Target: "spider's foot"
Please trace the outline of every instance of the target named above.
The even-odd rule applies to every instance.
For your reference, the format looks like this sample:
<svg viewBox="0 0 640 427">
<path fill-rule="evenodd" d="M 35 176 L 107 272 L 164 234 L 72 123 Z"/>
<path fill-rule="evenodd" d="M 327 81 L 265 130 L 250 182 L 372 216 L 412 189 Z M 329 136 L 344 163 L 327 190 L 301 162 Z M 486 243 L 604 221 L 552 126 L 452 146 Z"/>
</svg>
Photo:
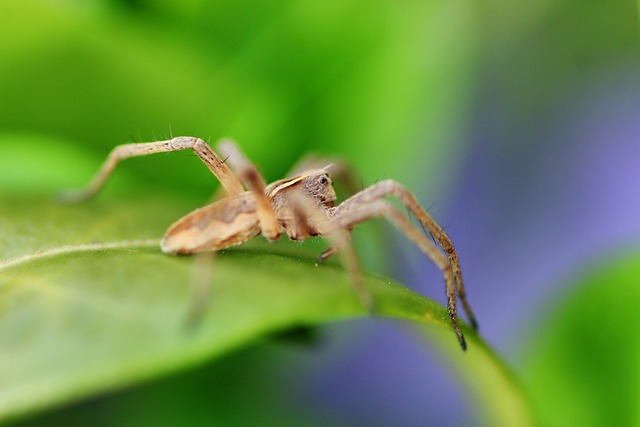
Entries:
<svg viewBox="0 0 640 427">
<path fill-rule="evenodd" d="M 456 320 L 456 318 L 452 318 L 452 323 L 453 329 L 455 333 L 459 343 L 463 351 L 466 351 L 467 347 L 466 341 L 461 328 L 459 324 Z"/>
<path fill-rule="evenodd" d="M 463 351 L 465 351 L 467 350 L 467 346 L 466 341 L 463 334 L 460 332 L 456 332 L 457 337 L 460 345 Z"/>
<path fill-rule="evenodd" d="M 338 251 L 338 249 L 336 246 L 332 246 L 320 254 L 317 258 L 317 263 L 319 264 L 325 261 L 326 260 Z"/>
</svg>

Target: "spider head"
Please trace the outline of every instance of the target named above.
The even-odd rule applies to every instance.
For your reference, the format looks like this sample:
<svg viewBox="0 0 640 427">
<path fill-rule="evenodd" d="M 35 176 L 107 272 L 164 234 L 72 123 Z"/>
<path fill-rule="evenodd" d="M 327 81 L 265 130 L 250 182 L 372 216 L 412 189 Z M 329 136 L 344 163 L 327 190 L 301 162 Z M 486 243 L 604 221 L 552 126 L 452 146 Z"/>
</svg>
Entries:
<svg viewBox="0 0 640 427">
<path fill-rule="evenodd" d="M 325 206 L 332 207 L 337 197 L 332 184 L 332 180 L 329 174 L 326 170 L 328 168 L 323 168 L 325 169 L 310 171 L 303 177 L 300 188 L 304 191 L 305 195 Z"/>
<path fill-rule="evenodd" d="M 325 207 L 333 207 L 337 197 L 332 185 L 332 180 L 328 172 L 325 170 L 329 167 L 323 169 L 309 170 L 297 176 L 277 181 L 267 186 L 265 191 L 273 206 L 276 211 L 282 211 L 290 208 L 292 200 L 299 198 L 306 199 Z"/>
</svg>

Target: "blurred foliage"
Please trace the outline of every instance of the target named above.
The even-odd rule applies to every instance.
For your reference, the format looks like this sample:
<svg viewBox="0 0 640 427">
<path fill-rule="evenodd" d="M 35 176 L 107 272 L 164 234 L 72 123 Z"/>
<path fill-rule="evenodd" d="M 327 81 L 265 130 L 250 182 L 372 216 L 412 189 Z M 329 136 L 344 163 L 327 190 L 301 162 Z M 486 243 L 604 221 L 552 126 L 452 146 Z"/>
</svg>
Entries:
<svg viewBox="0 0 640 427">
<path fill-rule="evenodd" d="M 414 170 L 426 169 L 435 184 L 447 168 L 440 162 L 429 161 L 429 157 L 454 160 L 447 145 L 461 142 L 454 133 L 468 81 L 469 12 L 464 4 L 412 2 L 404 6 L 385 2 L 332 1 L 324 2 L 282 0 L 265 3 L 243 2 L 52 2 L 29 0 L 20 3 L 0 1 L 0 35 L 5 41 L 0 48 L 0 129 L 50 134 L 77 141 L 101 156 L 118 143 L 187 134 L 216 139 L 226 135 L 236 138 L 271 180 L 280 177 L 303 152 L 315 150 L 346 156 L 363 174 L 364 183 L 389 175 L 405 181 L 415 179 Z M 138 167 L 150 182 L 178 192 L 187 184 L 194 190 L 211 187 L 205 179 L 193 179 L 192 163 L 177 163 L 161 168 L 149 162 Z M 420 156 L 406 156 L 419 148 Z"/>
<path fill-rule="evenodd" d="M 565 102 L 567 95 L 586 83 L 602 68 L 611 66 L 638 56 L 638 15 L 636 2 L 628 0 L 607 3 L 597 0 L 577 0 L 541 1 L 524 4 L 516 4 L 503 0 L 485 0 L 478 14 L 480 31 L 484 38 L 482 45 L 484 55 L 480 60 L 479 77 L 485 80 L 486 87 L 480 89 L 485 104 L 498 108 L 497 113 L 504 116 L 495 123 L 508 124 L 504 141 L 511 145 L 524 145 L 528 140 L 513 140 L 514 132 L 527 133 L 549 109 L 553 110 L 556 102 Z"/>
<path fill-rule="evenodd" d="M 318 417 L 309 408 L 305 408 L 289 396 L 285 399 L 286 394 L 274 393 L 274 381 L 287 376 L 286 363 L 291 363 L 291 349 L 276 344 L 266 343 L 224 355 L 214 363 L 184 373 L 173 375 L 145 384 L 104 394 L 79 404 L 72 405 L 14 424 L 24 427 L 59 427 L 91 425 L 127 427 L 188 425 L 193 427 L 208 426 L 323 426 L 330 419 L 333 426 L 347 425 L 327 414 Z"/>
<path fill-rule="evenodd" d="M 640 294 L 640 254 L 622 256 L 603 265 L 593 266 L 575 284 L 571 292 L 559 298 L 553 313 L 543 324 L 529 344 L 526 356 L 527 366 L 525 370 L 526 380 L 537 411 L 539 425 L 550 426 L 601 426 L 605 425 L 640 426 L 640 413 L 638 409 L 640 378 L 640 337 L 636 312 Z"/>
</svg>

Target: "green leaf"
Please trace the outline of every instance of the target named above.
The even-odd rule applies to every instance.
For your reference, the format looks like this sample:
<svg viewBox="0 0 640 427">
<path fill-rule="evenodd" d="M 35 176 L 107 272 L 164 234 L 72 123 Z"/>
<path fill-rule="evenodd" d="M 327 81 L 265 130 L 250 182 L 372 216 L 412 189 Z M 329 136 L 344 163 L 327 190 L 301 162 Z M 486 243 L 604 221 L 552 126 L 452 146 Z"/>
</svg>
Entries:
<svg viewBox="0 0 640 427">
<path fill-rule="evenodd" d="M 253 342 L 263 335 L 302 325 L 314 325 L 368 314 L 357 298 L 349 276 L 333 264 L 317 266 L 310 258 L 276 255 L 277 247 L 251 246 L 225 251 L 217 256 L 213 268 L 204 270 L 196 261 L 203 258 L 169 256 L 161 253 L 156 244 L 166 225 L 189 209 L 180 201 L 150 201 L 136 200 L 116 204 L 97 201 L 81 206 L 63 206 L 44 200 L 0 199 L 2 207 L 0 261 L 0 419 L 15 417 L 138 383 L 199 364 Z M 393 317 L 430 325 L 431 334 L 447 333 L 435 340 L 459 368 L 465 379 L 476 385 L 469 389 L 485 396 L 483 405 L 497 425 L 527 425 L 528 415 L 524 397 L 502 363 L 468 327 L 464 327 L 470 349 L 465 355 L 457 345 L 445 308 L 397 284 L 380 278 L 366 277 L 366 284 L 375 298 L 380 316 Z M 212 297 L 198 327 L 189 328 L 186 321 L 192 302 L 192 286 L 200 273 L 213 271 Z M 504 416 L 503 396 L 510 396 L 513 415 Z M 468 370 L 485 373 L 478 376 L 463 373 Z"/>
<path fill-rule="evenodd" d="M 528 366 L 525 379 L 534 402 L 540 425 L 549 426 L 577 425 L 586 427 L 607 425 L 630 426 L 640 426 L 640 414 L 638 407 L 640 376 L 640 337 L 637 316 L 637 305 L 640 300 L 640 255 L 636 253 L 591 270 L 579 280 L 569 296 L 565 297 L 532 340 L 527 357 Z"/>
</svg>

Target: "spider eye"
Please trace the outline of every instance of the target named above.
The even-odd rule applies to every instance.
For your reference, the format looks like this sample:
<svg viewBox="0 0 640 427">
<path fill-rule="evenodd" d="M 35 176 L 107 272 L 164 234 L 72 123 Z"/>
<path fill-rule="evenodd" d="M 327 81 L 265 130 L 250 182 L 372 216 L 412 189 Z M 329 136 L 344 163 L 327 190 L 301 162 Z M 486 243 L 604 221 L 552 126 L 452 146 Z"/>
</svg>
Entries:
<svg viewBox="0 0 640 427">
<path fill-rule="evenodd" d="M 327 184 L 328 182 L 328 181 L 327 177 L 324 176 L 320 178 L 319 183 L 323 185 Z"/>
</svg>

